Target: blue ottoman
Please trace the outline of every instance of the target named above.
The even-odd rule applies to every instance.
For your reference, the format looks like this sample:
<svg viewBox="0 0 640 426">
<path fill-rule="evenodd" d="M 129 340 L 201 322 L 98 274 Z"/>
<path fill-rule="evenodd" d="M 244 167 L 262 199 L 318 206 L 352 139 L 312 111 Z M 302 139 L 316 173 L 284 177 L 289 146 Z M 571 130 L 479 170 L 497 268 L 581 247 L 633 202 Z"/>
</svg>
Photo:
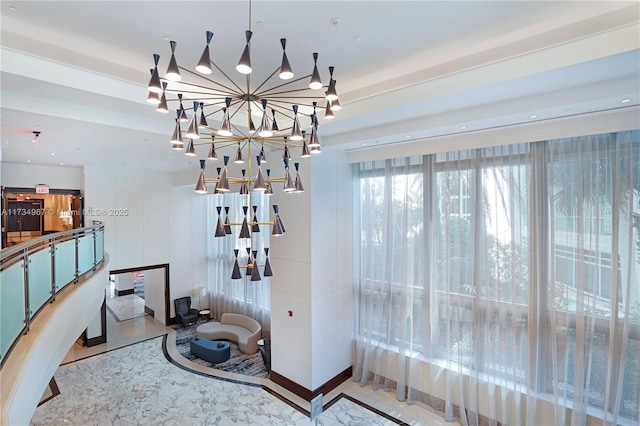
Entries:
<svg viewBox="0 0 640 426">
<path fill-rule="evenodd" d="M 218 363 L 226 361 L 230 358 L 230 345 L 228 342 L 220 341 L 213 341 L 203 338 L 195 337 L 190 342 L 190 350 L 192 355 L 212 363 Z"/>
</svg>

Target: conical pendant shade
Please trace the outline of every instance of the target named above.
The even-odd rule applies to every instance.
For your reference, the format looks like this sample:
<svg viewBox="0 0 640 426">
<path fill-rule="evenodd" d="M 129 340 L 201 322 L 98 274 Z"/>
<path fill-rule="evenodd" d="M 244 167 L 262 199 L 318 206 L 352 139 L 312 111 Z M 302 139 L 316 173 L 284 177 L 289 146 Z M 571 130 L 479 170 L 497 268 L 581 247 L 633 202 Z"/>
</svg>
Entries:
<svg viewBox="0 0 640 426">
<path fill-rule="evenodd" d="M 309 86 L 310 89 L 315 90 L 322 89 L 323 85 L 320 78 L 319 72 L 317 66 L 318 53 L 313 53 L 314 62 L 314 66 Z"/>
<path fill-rule="evenodd" d="M 153 105 L 159 105 L 161 101 L 161 99 L 158 93 L 149 91 L 147 99 L 147 102 Z M 156 109 L 160 112 L 166 112 L 159 109 Z M 166 96 L 165 98 L 165 103 L 166 101 Z"/>
<path fill-rule="evenodd" d="M 242 151 L 241 146 L 239 141 L 235 159 L 234 162 L 238 164 L 240 164 L 244 163 L 244 160 Z"/>
<path fill-rule="evenodd" d="M 204 173 L 206 164 L 205 160 L 200 160 L 201 169 L 200 172 L 198 180 L 195 188 L 195 192 L 200 194 L 204 194 L 207 193 L 207 189 L 205 181 L 205 177 Z"/>
<path fill-rule="evenodd" d="M 250 56 L 250 40 L 252 35 L 252 31 L 245 31 L 246 39 L 246 44 L 240 59 L 236 67 L 237 71 L 243 74 L 249 74 L 252 72 Z"/>
<path fill-rule="evenodd" d="M 286 145 L 286 140 L 285 138 L 285 143 L 283 151 L 283 160 L 290 160 L 291 158 L 290 152 L 287 143 Z"/>
<path fill-rule="evenodd" d="M 273 116 L 272 125 L 272 131 L 274 132 L 278 132 L 279 130 L 276 119 L 276 113 L 275 109 L 272 109 L 272 118 Z"/>
<path fill-rule="evenodd" d="M 273 191 L 271 183 L 269 182 L 270 178 L 270 174 L 271 170 L 267 168 L 266 173 L 267 173 L 266 186 L 265 194 L 266 196 L 270 196 L 273 195 Z"/>
<path fill-rule="evenodd" d="M 278 211 L 278 205 L 273 204 L 273 207 L 275 215 L 273 223 L 272 236 L 279 236 L 283 235 L 286 231 L 280 218 Z"/>
<path fill-rule="evenodd" d="M 285 170 L 284 189 L 283 187 L 284 192 L 291 192 L 295 191 L 295 185 L 290 175 L 289 169 L 288 166 Z"/>
<path fill-rule="evenodd" d="M 294 114 L 294 119 L 291 134 L 290 139 L 295 141 L 302 140 L 303 138 L 297 113 L 298 111 L 298 105 L 293 105 L 292 110 L 293 108 Z"/>
<path fill-rule="evenodd" d="M 202 103 L 200 103 L 200 118 L 198 126 L 202 129 L 204 129 L 208 128 L 208 123 L 206 119 L 206 116 L 204 112 L 204 104 Z"/>
<path fill-rule="evenodd" d="M 213 36 L 213 32 L 207 30 L 206 35 L 206 45 L 198 63 L 196 67 L 197 71 L 203 74 L 211 74 L 212 72 L 210 65 L 211 61 L 210 58 L 209 45 Z"/>
<path fill-rule="evenodd" d="M 330 108 L 333 111 L 337 111 L 341 109 L 341 105 L 339 100 L 337 96 L 336 97 L 335 99 L 331 101 Z M 335 90 L 336 80 L 333 80 L 334 92 Z"/>
<path fill-rule="evenodd" d="M 213 141 L 212 141 L 208 156 L 207 158 L 210 160 L 217 160 L 217 154 L 215 149 L 215 145 Z M 213 136 L 212 134 L 212 138 L 213 140 Z"/>
<path fill-rule="evenodd" d="M 329 101 L 327 101 L 325 111 L 325 119 L 329 120 L 334 118 L 334 116 L 333 112 L 330 107 L 331 106 L 331 102 Z"/>
<path fill-rule="evenodd" d="M 222 221 L 220 217 L 219 216 L 218 220 L 215 233 L 215 237 L 223 237 L 227 235 L 225 231 L 225 228 Z"/>
<path fill-rule="evenodd" d="M 160 102 L 160 97 L 158 92 L 153 91 L 149 90 L 148 92 L 147 102 L 154 105 L 158 105 Z M 149 70 L 153 79 L 154 70 L 153 68 Z"/>
<path fill-rule="evenodd" d="M 187 122 L 189 121 L 184 108 L 182 101 L 183 96 L 180 92 L 178 95 L 179 101 L 179 106 L 180 114 L 178 118 L 183 122 Z"/>
<path fill-rule="evenodd" d="M 185 152 L 185 155 L 190 156 L 196 156 L 194 144 L 192 139 L 189 139 L 187 145 Z"/>
<path fill-rule="evenodd" d="M 163 85 L 163 91 L 156 108 L 157 111 L 163 113 L 168 113 L 169 111 L 167 103 L 166 94 L 165 90 L 168 83 L 164 82 Z M 151 95 L 154 92 L 150 92 Z"/>
<path fill-rule="evenodd" d="M 235 249 L 234 248 L 235 260 L 232 274 L 231 279 L 241 279 L 242 275 L 240 271 L 238 260 L 238 256 L 239 250 Z"/>
<path fill-rule="evenodd" d="M 225 221 L 224 225 L 225 227 L 225 231 L 227 235 L 232 235 L 231 226 L 229 215 L 229 207 L 225 207 Z"/>
<path fill-rule="evenodd" d="M 151 78 L 147 88 L 149 92 L 153 92 L 159 94 L 162 92 L 162 87 L 157 67 L 160 57 L 157 53 L 153 55 L 155 65 L 153 70 L 151 74 Z"/>
<path fill-rule="evenodd" d="M 171 81 L 180 81 L 181 77 L 180 73 L 175 56 L 174 52 L 177 44 L 175 41 L 170 41 L 171 51 L 171 56 L 167 71 L 165 75 L 165 78 Z"/>
<path fill-rule="evenodd" d="M 247 217 L 247 213 L 248 207 L 244 205 L 243 209 L 244 213 L 244 217 L 240 233 L 239 238 L 242 238 L 246 239 L 251 238 L 251 236 L 248 225 Z"/>
<path fill-rule="evenodd" d="M 231 128 L 229 108 L 232 99 L 229 97 L 225 98 L 226 107 L 222 107 L 223 113 L 223 117 L 220 128 L 217 132 L 218 135 L 225 136 L 232 136 L 233 134 Z"/>
<path fill-rule="evenodd" d="M 266 155 L 264 148 L 264 144 L 262 144 L 261 147 L 259 156 L 261 157 L 261 163 L 265 163 L 267 162 Z"/>
<path fill-rule="evenodd" d="M 217 206 L 219 207 L 216 207 L 218 214 L 217 227 L 216 225 L 215 237 L 222 237 L 226 236 L 225 228 L 224 227 L 221 216 L 221 207 Z"/>
<path fill-rule="evenodd" d="M 329 68 L 330 74 L 330 81 L 326 94 L 326 99 L 329 101 L 334 101 L 338 99 L 337 93 L 335 87 L 335 82 L 333 79 L 334 66 L 330 66 Z"/>
<path fill-rule="evenodd" d="M 267 257 L 266 257 L 263 274 L 264 277 L 269 277 L 273 276 L 273 273 L 268 256 L 268 248 L 265 248 L 265 253 Z"/>
<path fill-rule="evenodd" d="M 225 155 L 224 160 L 224 167 L 220 175 L 216 189 L 221 192 L 226 192 L 230 190 L 227 175 L 227 166 L 229 157 Z"/>
<path fill-rule="evenodd" d="M 253 190 L 258 191 L 265 191 L 266 189 L 266 185 L 263 176 L 261 168 L 259 166 L 258 170 L 254 184 L 253 189 Z"/>
<path fill-rule="evenodd" d="M 240 233 L 239 238 L 248 239 L 251 237 L 249 229 L 248 224 L 247 218 L 245 217 L 242 224 Z"/>
<path fill-rule="evenodd" d="M 320 146 L 320 143 L 317 134 L 317 129 L 315 125 L 313 125 L 311 130 L 311 134 L 310 139 L 308 146 L 311 148 L 318 146 Z"/>
<path fill-rule="evenodd" d="M 251 248 L 249 247 L 246 248 L 247 256 L 247 268 L 246 275 L 250 275 L 251 273 L 251 268 L 253 267 L 254 263 L 254 259 L 251 252 Z"/>
<path fill-rule="evenodd" d="M 261 102 L 263 109 L 263 113 L 260 126 L 258 130 L 258 135 L 261 137 L 269 137 L 273 135 L 272 129 L 272 125 L 267 113 L 267 100 L 263 98 Z"/>
<path fill-rule="evenodd" d="M 179 145 L 181 149 L 182 148 L 184 144 L 182 137 L 180 125 L 180 120 L 176 118 L 176 124 L 172 137 L 170 141 L 172 144 Z"/>
<path fill-rule="evenodd" d="M 288 80 L 294 77 L 294 75 L 288 60 L 285 49 L 286 49 L 286 38 L 281 38 L 280 41 L 283 49 L 283 53 L 280 70 L 279 77 L 284 80 Z"/>
<path fill-rule="evenodd" d="M 254 216 L 253 214 L 252 228 L 252 232 L 260 232 L 260 228 L 258 224 L 257 213 L 257 206 L 253 206 L 253 210 Z"/>
<path fill-rule="evenodd" d="M 186 137 L 194 139 L 199 139 L 200 137 L 198 124 L 197 119 L 197 111 L 199 104 L 198 102 L 194 102 L 194 113 L 189 123 L 189 125 L 186 133 L 185 134 Z"/>
<path fill-rule="evenodd" d="M 258 266 L 257 263 L 257 259 L 256 254 L 257 256 L 257 251 L 254 251 L 253 254 L 254 261 L 251 273 L 251 281 L 260 281 L 261 279 Z"/>
<path fill-rule="evenodd" d="M 260 128 L 258 135 L 261 137 L 269 137 L 273 135 L 273 131 L 271 129 L 271 123 L 266 111 L 267 110 L 264 110 L 262 118 Z"/>
<path fill-rule="evenodd" d="M 310 154 L 308 145 L 306 141 L 306 139 L 303 143 L 301 155 L 302 158 L 305 158 L 310 157 Z"/>
<path fill-rule="evenodd" d="M 294 192 L 298 193 L 300 192 L 304 192 L 304 188 L 299 173 L 296 172 L 296 177 L 295 181 L 294 186 L 295 187 Z"/>
</svg>

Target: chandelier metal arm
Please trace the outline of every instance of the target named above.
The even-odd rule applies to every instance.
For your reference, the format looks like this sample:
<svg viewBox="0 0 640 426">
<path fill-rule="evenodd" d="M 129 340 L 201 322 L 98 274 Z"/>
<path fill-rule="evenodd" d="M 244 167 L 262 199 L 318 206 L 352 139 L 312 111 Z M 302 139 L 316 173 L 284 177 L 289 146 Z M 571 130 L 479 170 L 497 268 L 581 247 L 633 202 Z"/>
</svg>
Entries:
<svg viewBox="0 0 640 426">
<path fill-rule="evenodd" d="M 266 141 L 264 143 L 265 146 L 281 151 L 285 148 L 283 143 L 274 142 L 270 143 Z M 302 144 L 289 141 L 287 141 L 287 146 L 289 146 L 289 148 L 298 148 L 302 147 Z"/>
<path fill-rule="evenodd" d="M 232 80 L 211 60 L 211 64 L 215 66 L 237 89 L 236 90 L 210 78 L 204 76 L 189 69 L 182 66 L 179 66 L 180 69 L 192 75 L 224 88 L 228 92 L 224 94 L 240 95 L 244 91 Z M 206 90 L 211 90 L 211 88 L 192 83 L 182 83 L 191 86 L 200 88 Z"/>
<path fill-rule="evenodd" d="M 235 142 L 219 143 L 217 140 L 214 142 L 216 146 L 216 149 L 223 148 L 237 144 L 237 142 L 233 141 Z M 195 141 L 192 143 L 196 146 L 201 145 L 206 145 L 208 146 L 212 144 L 212 143 L 213 142 L 200 139 L 199 143 Z"/>
<path fill-rule="evenodd" d="M 282 100 L 277 100 L 276 102 L 272 102 L 276 105 L 279 103 L 293 105 L 306 106 L 310 107 L 314 106 L 312 104 Z M 299 111 L 299 115 L 302 115 L 309 116 L 310 118 L 310 114 L 307 114 L 301 111 Z M 285 108 L 282 106 L 280 106 L 283 110 L 288 112 L 290 109 Z M 287 97 L 289 99 L 293 97 Z"/>
<path fill-rule="evenodd" d="M 304 76 L 296 79 L 287 81 L 278 85 L 276 85 L 266 89 L 262 92 L 258 93 L 256 89 L 256 95 L 263 97 L 266 96 L 271 96 L 271 91 L 282 87 L 285 87 L 294 83 L 307 79 L 311 77 L 311 74 Z M 311 89 L 305 88 L 305 90 L 309 90 Z"/>
<path fill-rule="evenodd" d="M 211 64 L 230 82 L 238 89 L 238 93 L 236 94 L 240 94 L 243 93 L 243 89 L 232 79 L 213 61 L 211 61 Z"/>
<path fill-rule="evenodd" d="M 225 96 L 220 97 L 191 97 L 187 100 L 192 101 L 197 101 L 202 102 L 206 105 L 210 106 L 220 102 L 224 102 Z M 190 94 L 205 95 L 200 92 L 190 91 L 182 91 L 181 94 Z M 206 114 L 207 117 L 220 111 L 221 111 L 221 107 L 219 109 L 211 113 Z M 176 98 L 177 99 L 167 99 L 167 102 L 176 102 L 180 100 Z M 194 109 L 190 107 L 185 109 L 186 112 Z M 208 104 L 202 101 L 214 101 Z"/>
<path fill-rule="evenodd" d="M 260 89 L 263 86 L 278 72 L 280 68 L 278 67 L 267 77 L 265 78 L 263 82 L 254 89 L 252 94 L 256 96 L 260 96 L 258 94 Z"/>
</svg>

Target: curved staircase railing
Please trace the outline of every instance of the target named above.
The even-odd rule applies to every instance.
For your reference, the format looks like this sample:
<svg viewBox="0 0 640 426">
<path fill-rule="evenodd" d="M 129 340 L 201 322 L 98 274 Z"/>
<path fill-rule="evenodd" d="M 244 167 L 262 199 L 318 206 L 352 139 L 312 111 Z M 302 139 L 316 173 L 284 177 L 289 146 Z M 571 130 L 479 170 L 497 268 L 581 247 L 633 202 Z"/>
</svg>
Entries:
<svg viewBox="0 0 640 426">
<path fill-rule="evenodd" d="M 31 322 L 46 305 L 54 302 L 57 294 L 69 284 L 76 283 L 85 274 L 95 270 L 104 260 L 104 223 L 94 221 L 93 226 L 49 234 L 0 251 L 0 369 L 4 364 L 6 359 L 22 335 L 28 333 Z"/>
</svg>

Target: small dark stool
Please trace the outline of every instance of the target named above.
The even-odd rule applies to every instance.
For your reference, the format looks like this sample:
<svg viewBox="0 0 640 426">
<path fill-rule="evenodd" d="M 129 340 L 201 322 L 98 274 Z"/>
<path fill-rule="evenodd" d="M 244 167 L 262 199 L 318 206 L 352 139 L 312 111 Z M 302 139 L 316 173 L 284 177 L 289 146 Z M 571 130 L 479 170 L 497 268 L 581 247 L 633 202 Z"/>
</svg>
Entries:
<svg viewBox="0 0 640 426">
<path fill-rule="evenodd" d="M 218 363 L 226 361 L 230 358 L 230 345 L 228 342 L 220 341 L 213 341 L 203 338 L 195 337 L 190 342 L 190 350 L 192 355 L 212 363 Z"/>
</svg>

